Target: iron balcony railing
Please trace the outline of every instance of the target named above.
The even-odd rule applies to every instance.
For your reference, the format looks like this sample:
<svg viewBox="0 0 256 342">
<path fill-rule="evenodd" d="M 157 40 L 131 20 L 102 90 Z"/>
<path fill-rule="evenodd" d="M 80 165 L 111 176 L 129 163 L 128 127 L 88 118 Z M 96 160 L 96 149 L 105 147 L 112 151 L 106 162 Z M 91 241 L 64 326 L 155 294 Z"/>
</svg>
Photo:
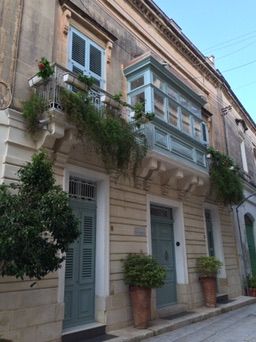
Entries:
<svg viewBox="0 0 256 342">
<path fill-rule="evenodd" d="M 78 79 L 77 75 L 65 68 L 57 64 L 54 64 L 54 74 L 46 80 L 43 80 L 37 76 L 32 77 L 29 81 L 29 85 L 35 89 L 37 94 L 43 98 L 45 102 L 48 109 L 53 109 L 61 111 L 64 109 L 61 102 L 61 89 L 66 89 L 72 91 L 81 90 L 85 90 L 85 85 L 80 81 Z M 91 101 L 97 109 L 102 110 L 107 107 L 111 107 L 112 110 L 117 111 L 119 116 L 121 110 L 122 114 L 128 115 L 131 110 L 129 107 L 122 107 L 119 102 L 115 101 L 112 95 L 95 85 L 94 85 L 88 90 L 88 95 Z"/>
</svg>

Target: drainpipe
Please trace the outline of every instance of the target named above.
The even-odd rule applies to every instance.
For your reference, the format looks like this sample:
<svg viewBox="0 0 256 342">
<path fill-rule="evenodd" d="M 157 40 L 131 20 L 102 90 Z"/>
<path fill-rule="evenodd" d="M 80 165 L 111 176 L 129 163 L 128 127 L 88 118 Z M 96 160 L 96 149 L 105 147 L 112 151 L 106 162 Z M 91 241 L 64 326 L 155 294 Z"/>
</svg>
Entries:
<svg viewBox="0 0 256 342">
<path fill-rule="evenodd" d="M 225 118 L 228 113 L 232 108 L 230 105 L 225 107 L 224 107 L 221 109 L 223 122 L 224 130 L 224 136 L 225 142 L 226 154 L 229 155 L 228 141 L 227 138 L 226 122 Z"/>
</svg>

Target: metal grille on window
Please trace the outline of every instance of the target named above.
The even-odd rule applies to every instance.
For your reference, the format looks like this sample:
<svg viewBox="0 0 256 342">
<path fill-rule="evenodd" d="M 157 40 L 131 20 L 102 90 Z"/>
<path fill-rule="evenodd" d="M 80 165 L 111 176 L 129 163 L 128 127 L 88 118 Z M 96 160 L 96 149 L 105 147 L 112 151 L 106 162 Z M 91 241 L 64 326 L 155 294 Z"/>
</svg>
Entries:
<svg viewBox="0 0 256 342">
<path fill-rule="evenodd" d="M 165 218 L 172 219 L 172 209 L 170 208 L 154 206 L 151 206 L 151 215 L 154 216 Z"/>
<path fill-rule="evenodd" d="M 96 184 L 87 181 L 78 177 L 71 176 L 69 182 L 69 195 L 71 198 L 75 198 L 85 200 L 95 200 L 96 198 Z"/>
</svg>

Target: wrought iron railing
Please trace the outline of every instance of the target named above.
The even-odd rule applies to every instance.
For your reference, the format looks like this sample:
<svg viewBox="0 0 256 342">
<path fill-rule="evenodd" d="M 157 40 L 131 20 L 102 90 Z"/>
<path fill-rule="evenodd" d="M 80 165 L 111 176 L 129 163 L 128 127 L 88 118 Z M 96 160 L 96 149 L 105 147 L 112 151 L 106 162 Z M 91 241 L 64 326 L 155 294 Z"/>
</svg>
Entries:
<svg viewBox="0 0 256 342">
<path fill-rule="evenodd" d="M 61 101 L 61 91 L 63 88 L 71 91 L 84 90 L 86 86 L 78 80 L 78 76 L 69 70 L 57 64 L 54 64 L 54 74 L 46 80 L 43 80 L 35 76 L 29 80 L 30 86 L 36 89 L 36 93 L 43 98 L 45 102 L 48 109 L 53 109 L 62 111 L 63 107 Z M 92 102 L 98 110 L 104 110 L 106 107 L 119 114 L 123 114 L 128 115 L 131 110 L 129 107 L 123 107 L 115 100 L 113 96 L 97 86 L 93 84 L 88 91 L 88 96 Z"/>
</svg>

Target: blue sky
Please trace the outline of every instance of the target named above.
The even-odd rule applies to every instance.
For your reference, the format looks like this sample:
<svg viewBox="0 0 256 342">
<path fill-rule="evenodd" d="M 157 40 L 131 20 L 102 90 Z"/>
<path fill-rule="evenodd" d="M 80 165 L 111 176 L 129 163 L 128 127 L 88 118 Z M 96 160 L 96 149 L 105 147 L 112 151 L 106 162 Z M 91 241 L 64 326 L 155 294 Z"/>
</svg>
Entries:
<svg viewBox="0 0 256 342">
<path fill-rule="evenodd" d="M 170 18 L 174 19 L 181 28 L 183 32 L 199 49 L 206 56 L 214 55 L 216 68 L 218 68 L 229 83 L 232 89 L 252 118 L 256 121 L 256 0 L 217 0 L 213 1 L 199 0 L 194 1 L 186 0 L 155 0 L 155 2 Z"/>
</svg>

